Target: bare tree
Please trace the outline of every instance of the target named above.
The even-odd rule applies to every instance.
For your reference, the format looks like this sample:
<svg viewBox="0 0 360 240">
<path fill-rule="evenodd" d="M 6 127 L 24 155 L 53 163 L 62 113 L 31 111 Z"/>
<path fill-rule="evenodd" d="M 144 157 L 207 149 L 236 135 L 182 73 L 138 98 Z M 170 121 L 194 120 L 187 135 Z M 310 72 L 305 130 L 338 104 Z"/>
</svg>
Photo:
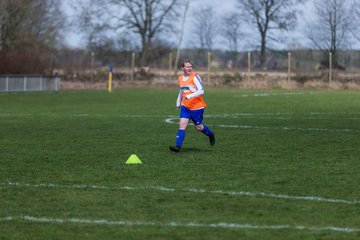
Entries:
<svg viewBox="0 0 360 240">
<path fill-rule="evenodd" d="M 104 38 L 109 38 L 105 35 L 107 30 L 112 29 L 105 23 L 108 21 L 107 17 L 105 21 L 103 16 L 107 16 L 111 13 L 106 9 L 105 2 L 101 0 L 95 2 L 86 0 L 78 0 L 72 3 L 71 7 L 75 10 L 76 14 L 71 21 L 73 30 L 82 32 L 84 35 L 86 48 L 90 51 L 94 51 L 97 45 L 101 44 Z M 114 7 L 112 11 L 121 11 Z"/>
<path fill-rule="evenodd" d="M 203 50 L 211 51 L 213 49 L 214 41 L 217 35 L 217 18 L 214 10 L 212 6 L 208 6 L 196 11 L 194 15 L 194 33 L 197 38 L 197 42 L 199 47 Z"/>
<path fill-rule="evenodd" d="M 171 28 L 172 24 L 168 19 L 174 19 L 176 13 L 176 9 L 175 7 L 179 0 L 100 0 L 95 2 L 91 1 L 89 6 L 86 8 L 83 7 L 83 14 L 80 15 L 84 18 L 85 16 L 85 24 L 91 22 L 93 27 L 97 28 L 95 32 L 114 30 L 131 31 L 140 37 L 141 43 L 141 64 L 145 65 L 149 64 L 154 40 L 160 32 L 172 29 Z M 89 29 L 84 28 L 80 30 L 88 31 Z M 88 11 L 85 15 L 84 11 Z"/>
<path fill-rule="evenodd" d="M 31 11 L 25 26 L 29 31 L 32 36 L 40 41 L 42 46 L 49 49 L 58 46 L 59 43 L 61 43 L 61 32 L 64 27 L 64 16 L 60 6 L 60 2 L 56 0 L 31 0 L 32 3 L 30 11 Z"/>
<path fill-rule="evenodd" d="M 360 4 L 359 6 L 358 2 L 354 1 L 351 8 L 352 10 L 352 14 L 350 15 L 354 17 L 354 22 L 359 22 L 360 20 Z M 352 29 L 351 30 L 352 34 L 357 41 L 360 41 L 360 35 L 359 30 L 360 32 L 360 28 L 359 24 L 354 24 Z"/>
<path fill-rule="evenodd" d="M 0 3 L 0 49 L 6 50 L 15 48 L 20 45 L 24 39 L 20 35 L 20 34 L 24 28 L 24 25 L 28 11 L 28 7 L 30 4 L 26 1 L 23 5 L 21 0 L 2 0 Z"/>
<path fill-rule="evenodd" d="M 63 26 L 63 16 L 60 10 L 59 1 L 53 0 L 34 0 L 30 1 L 22 0 L 2 0 L 0 3 L 0 49 L 12 49 L 30 47 L 34 47 L 38 48 L 41 47 L 50 48 L 55 46 L 59 41 L 60 32 Z"/>
<path fill-rule="evenodd" d="M 123 19 L 127 27 L 134 29 L 136 33 L 140 34 L 142 46 L 142 64 L 146 64 L 148 60 L 150 53 L 152 49 L 152 42 L 154 38 L 157 33 L 163 30 L 165 17 L 169 16 L 172 13 L 174 13 L 174 6 L 177 0 L 172 0 L 166 1 L 162 0 L 125 0 L 124 3 L 129 12 L 125 16 Z"/>
<path fill-rule="evenodd" d="M 54 67 L 55 55 L 58 47 L 62 41 L 61 35 L 64 19 L 60 6 L 60 1 L 56 0 L 0 0 L 0 59 L 6 58 L 7 61 L 2 62 L 0 71 L 4 73 L 51 73 Z"/>
<path fill-rule="evenodd" d="M 262 67 L 265 63 L 266 57 L 266 53 L 267 41 L 272 30 L 290 30 L 295 27 L 296 22 L 297 18 L 296 14 L 297 12 L 297 5 L 302 3 L 307 0 L 238 0 L 240 10 L 242 14 L 243 20 L 249 24 L 253 27 L 255 27 L 260 35 L 261 42 L 260 45 L 260 63 Z"/>
<path fill-rule="evenodd" d="M 312 22 L 308 23 L 309 26 L 307 35 L 314 45 L 323 52 L 326 57 L 330 51 L 333 56 L 334 65 L 339 67 L 337 59 L 337 53 L 340 48 L 345 48 L 349 46 L 349 41 L 347 40 L 351 38 L 351 31 L 353 23 L 353 17 L 351 13 L 350 2 L 347 0 L 319 0 L 314 3 L 316 12 L 315 18 Z M 327 66 L 327 59 L 325 62 Z"/>
<path fill-rule="evenodd" d="M 222 28 L 223 38 L 227 41 L 229 50 L 232 54 L 233 62 L 236 63 L 237 59 L 237 55 L 239 48 L 239 43 L 241 32 L 240 27 L 241 29 L 241 20 L 239 14 L 235 13 L 232 13 L 232 14 L 223 16 L 222 21 Z"/>
</svg>

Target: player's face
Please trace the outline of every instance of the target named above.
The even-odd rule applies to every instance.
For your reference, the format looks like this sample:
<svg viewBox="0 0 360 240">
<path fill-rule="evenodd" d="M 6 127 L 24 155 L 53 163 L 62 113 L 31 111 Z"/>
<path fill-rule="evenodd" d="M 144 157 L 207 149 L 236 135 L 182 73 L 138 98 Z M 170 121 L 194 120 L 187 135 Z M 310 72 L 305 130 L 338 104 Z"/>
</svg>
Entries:
<svg viewBox="0 0 360 240">
<path fill-rule="evenodd" d="M 183 66 L 183 70 L 186 75 L 190 75 L 192 72 L 192 64 L 190 63 L 185 63 L 184 68 Z"/>
</svg>

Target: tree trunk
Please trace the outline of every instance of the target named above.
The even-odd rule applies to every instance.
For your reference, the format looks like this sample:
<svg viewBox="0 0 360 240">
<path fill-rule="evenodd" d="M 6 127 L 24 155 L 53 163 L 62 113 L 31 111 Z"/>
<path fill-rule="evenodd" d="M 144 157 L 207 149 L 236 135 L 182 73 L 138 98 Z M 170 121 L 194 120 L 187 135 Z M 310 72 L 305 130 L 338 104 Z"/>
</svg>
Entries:
<svg viewBox="0 0 360 240">
<path fill-rule="evenodd" d="M 141 58 L 141 66 L 148 66 L 150 62 L 149 61 L 152 49 L 152 43 L 150 39 L 149 39 L 143 44 L 143 48 Z"/>
<path fill-rule="evenodd" d="M 266 55 L 266 35 L 267 34 L 263 33 L 261 35 L 261 42 L 260 59 L 260 67 L 263 68 L 265 67 Z"/>
</svg>

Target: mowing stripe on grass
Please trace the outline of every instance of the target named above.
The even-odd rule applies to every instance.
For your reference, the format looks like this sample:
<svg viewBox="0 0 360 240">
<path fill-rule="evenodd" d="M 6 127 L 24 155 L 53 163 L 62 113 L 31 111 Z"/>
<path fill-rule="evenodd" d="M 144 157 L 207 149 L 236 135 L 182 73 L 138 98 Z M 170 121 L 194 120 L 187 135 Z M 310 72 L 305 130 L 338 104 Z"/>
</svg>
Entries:
<svg viewBox="0 0 360 240">
<path fill-rule="evenodd" d="M 259 118 L 278 119 L 277 117 L 281 117 L 280 119 L 292 119 L 296 116 L 296 119 L 317 119 L 313 117 L 306 117 L 303 116 L 332 116 L 334 115 L 341 116 L 341 119 L 350 119 L 356 120 L 360 119 L 359 117 L 344 118 L 344 115 L 360 115 L 360 112 L 312 112 L 306 113 L 284 112 L 265 112 L 255 113 L 244 112 L 240 113 L 235 113 L 213 114 L 205 114 L 206 117 L 211 118 L 239 118 L 237 117 L 245 118 L 243 117 Z M 60 113 L 46 113 L 0 113 L 0 117 L 20 117 L 43 116 L 58 116 L 81 117 L 101 117 L 108 116 L 103 114 L 75 113 L 68 114 Z M 167 117 L 163 115 L 137 114 L 121 114 L 113 116 L 124 118 L 142 118 L 151 117 L 158 118 Z M 166 115 L 169 117 L 178 117 L 173 115 Z M 287 116 L 285 118 L 280 116 Z"/>
<path fill-rule="evenodd" d="M 340 199 L 326 198 L 315 196 L 296 196 L 284 194 L 278 194 L 259 192 L 237 191 L 211 190 L 190 188 L 180 189 L 169 188 L 160 186 L 135 187 L 125 186 L 110 186 L 88 185 L 64 185 L 49 183 L 36 184 L 22 183 L 9 182 L 1 185 L 12 187 L 42 188 L 58 188 L 81 189 L 94 189 L 117 190 L 142 190 L 147 189 L 159 191 L 164 192 L 186 192 L 197 193 L 220 194 L 238 196 L 259 197 L 281 199 L 304 201 L 324 202 L 329 203 L 344 204 L 351 205 L 360 204 L 360 200 L 348 200 Z"/>
<path fill-rule="evenodd" d="M 322 232 L 355 233 L 360 232 L 360 228 L 342 227 L 336 227 L 332 226 L 320 227 L 297 225 L 291 225 L 287 224 L 281 225 L 259 225 L 246 223 L 242 224 L 236 223 L 226 223 L 222 222 L 218 223 L 199 223 L 191 222 L 187 223 L 175 222 L 167 222 L 165 223 L 149 221 L 133 221 L 123 220 L 117 221 L 102 219 L 92 219 L 70 218 L 54 218 L 44 217 L 22 216 L 9 216 L 0 218 L 0 221 L 4 222 L 7 221 L 23 221 L 43 223 L 50 223 L 61 224 L 70 223 L 81 224 L 104 225 L 112 225 L 135 226 L 149 226 L 164 227 L 203 228 L 216 228 L 239 229 L 268 230 L 281 230 L 285 229 L 292 230 L 315 231 Z"/>
</svg>

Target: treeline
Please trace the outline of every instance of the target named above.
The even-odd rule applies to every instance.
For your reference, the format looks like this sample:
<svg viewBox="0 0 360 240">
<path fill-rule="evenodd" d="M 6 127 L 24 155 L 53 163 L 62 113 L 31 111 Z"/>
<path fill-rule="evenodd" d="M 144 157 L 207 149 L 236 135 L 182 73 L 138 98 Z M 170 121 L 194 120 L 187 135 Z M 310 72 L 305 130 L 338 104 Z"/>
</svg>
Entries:
<svg viewBox="0 0 360 240">
<path fill-rule="evenodd" d="M 126 67 L 130 66 L 132 53 L 136 52 L 136 66 L 144 66 L 168 68 L 170 60 L 173 68 L 177 68 L 179 59 L 188 56 L 196 59 L 199 66 L 207 65 L 207 53 L 212 51 L 222 65 L 237 67 L 246 62 L 245 47 L 256 55 L 255 67 L 268 68 L 273 46 L 280 42 L 284 42 L 283 33 L 293 31 L 299 21 L 299 17 L 307 10 L 304 4 L 312 3 L 315 18 L 306 20 L 306 27 L 302 33 L 312 45 L 307 47 L 296 41 L 288 45 L 288 50 L 303 48 L 317 50 L 322 56 L 318 63 L 328 67 L 328 53 L 332 53 L 334 67 L 344 68 L 341 53 L 351 49 L 352 44 L 360 42 L 359 27 L 357 23 L 360 19 L 360 6 L 356 0 L 276 0 L 270 1 L 236 0 L 236 4 L 231 11 L 220 14 L 216 12 L 214 5 L 196 5 L 196 2 L 188 0 L 99 0 L 95 1 L 85 0 L 69 1 L 75 14 L 70 18 L 63 11 L 65 2 L 57 0 L 0 0 L 0 74 L 20 73 L 25 74 L 34 73 L 39 74 L 72 73 L 110 65 L 116 65 Z M 71 31 L 81 33 L 84 37 L 85 44 L 82 49 L 70 49 L 65 45 L 66 33 Z M 215 45 L 222 42 L 225 51 L 217 51 Z M 188 44 L 184 47 L 185 37 Z M 173 58 L 168 60 L 171 52 Z"/>
<path fill-rule="evenodd" d="M 51 72 L 58 49 L 62 45 L 61 33 L 64 29 L 64 15 L 61 10 L 59 5 L 61 1 L 55 0 L 0 0 L 0 7 L 0 73 L 38 73 Z"/>
</svg>

